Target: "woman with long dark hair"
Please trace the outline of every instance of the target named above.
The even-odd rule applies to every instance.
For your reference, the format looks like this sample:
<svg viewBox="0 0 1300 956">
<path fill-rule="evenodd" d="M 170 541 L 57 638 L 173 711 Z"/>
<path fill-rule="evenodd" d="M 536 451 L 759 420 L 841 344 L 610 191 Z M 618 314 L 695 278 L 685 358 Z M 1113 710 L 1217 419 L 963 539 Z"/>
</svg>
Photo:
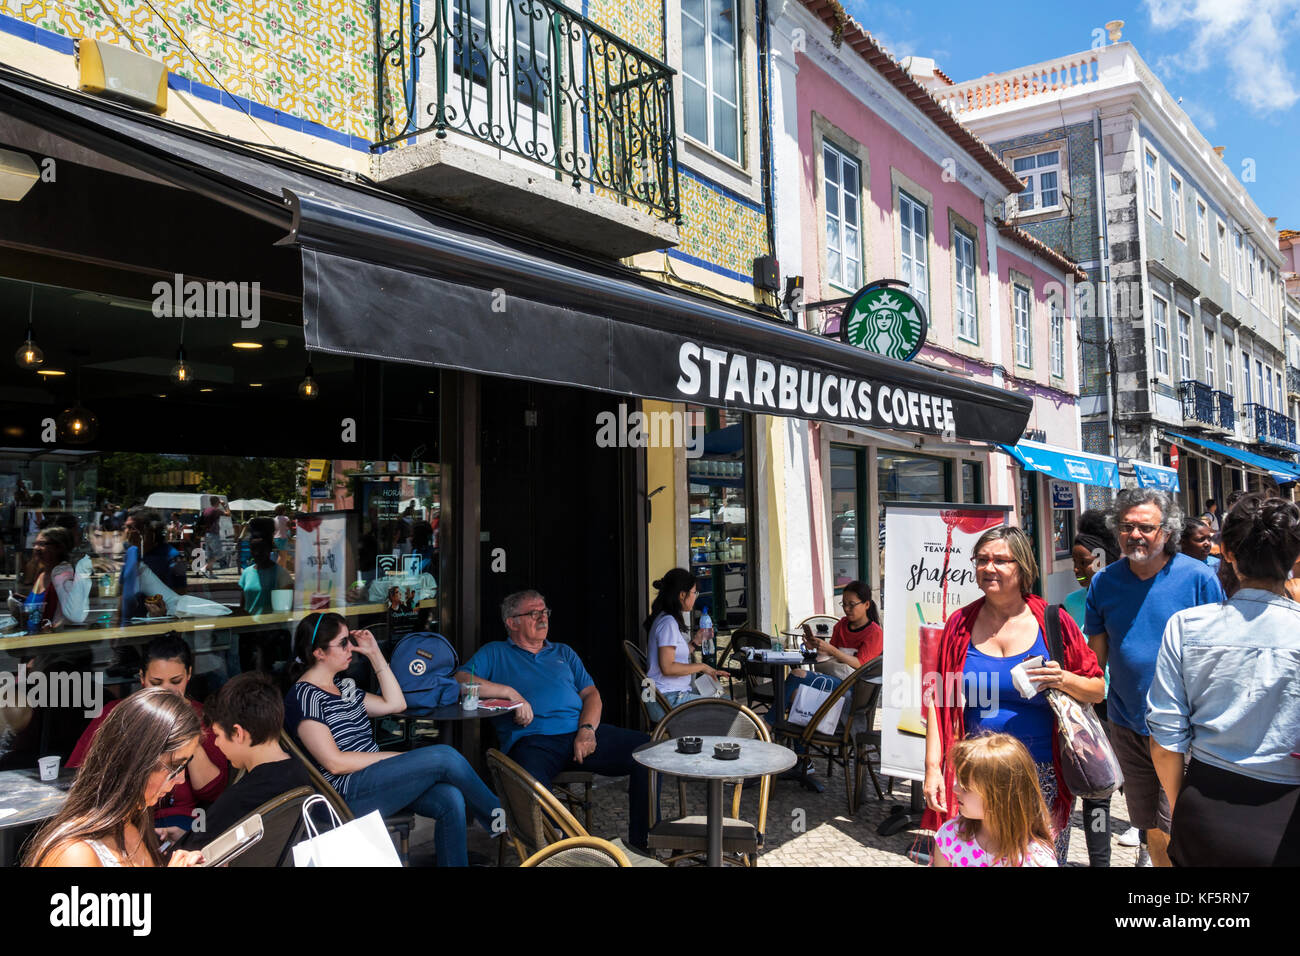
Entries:
<svg viewBox="0 0 1300 956">
<path fill-rule="evenodd" d="M 200 746 L 196 751 L 185 776 L 177 780 L 169 791 L 158 800 L 155 810 L 155 826 L 161 830 L 160 837 L 174 841 L 191 829 L 196 808 L 214 801 L 226 787 L 230 765 L 217 746 L 211 729 L 202 733 Z M 186 701 L 201 721 L 203 711 L 201 703 L 186 696 L 193 674 L 194 656 L 188 642 L 176 632 L 172 631 L 154 638 L 147 647 L 138 674 L 142 689 L 161 688 Z M 90 723 L 80 737 L 67 763 L 68 768 L 80 768 L 88 758 L 89 751 L 115 708 L 122 705 L 122 700 L 107 702 L 102 714 Z"/>
<path fill-rule="evenodd" d="M 692 678 L 698 674 L 705 674 L 718 679 L 726 675 L 704 663 L 691 663 L 692 650 L 695 646 L 689 630 L 688 617 L 693 609 L 698 593 L 696 582 L 688 569 L 674 568 L 652 584 L 658 590 L 644 625 L 648 633 L 647 660 L 647 674 L 672 708 L 701 696 L 692 689 Z M 651 718 L 657 720 L 663 717 L 656 702 L 650 702 Z"/>
<path fill-rule="evenodd" d="M 84 556 L 75 569 L 69 559 L 76 542 L 72 532 L 61 526 L 54 525 L 43 529 L 37 534 L 33 549 L 37 571 L 32 587 L 21 607 L 28 632 L 59 630 L 67 623 L 82 624 L 88 614 L 92 571 L 90 559 Z"/>
<path fill-rule="evenodd" d="M 1300 507 L 1285 499 L 1255 493 L 1245 496 L 1225 517 L 1222 532 L 1222 561 L 1233 568 L 1241 586 L 1228 600 L 1175 613 L 1165 630 L 1147 700 L 1152 758 L 1173 813 L 1169 856 L 1176 866 L 1300 866 L 1300 761 L 1295 757 L 1300 737 L 1300 605 L 1289 597 L 1285 582 L 1300 553 Z"/>
<path fill-rule="evenodd" d="M 436 820 L 435 843 L 438 866 L 468 866 L 466 838 L 468 812 L 490 830 L 499 802 L 460 753 L 446 745 L 433 745 L 402 752 L 379 752 L 369 719 L 405 711 L 405 698 L 373 635 L 368 630 L 350 630 L 345 618 L 336 613 L 314 613 L 299 621 L 294 638 L 295 663 L 289 677 L 294 681 L 285 700 L 285 727 L 297 738 L 323 774 L 358 817 L 376 810 L 387 816 L 410 806 L 416 813 Z M 362 692 L 353 679 L 342 676 L 352 662 L 353 648 L 369 660 L 380 686 L 380 695 Z"/>
<path fill-rule="evenodd" d="M 34 836 L 24 856 L 25 866 L 192 866 L 202 861 L 200 852 L 175 850 L 169 862 L 163 859 L 150 808 L 164 798 L 183 776 L 200 745 L 200 720 L 184 698 L 157 687 L 136 692 L 114 709 L 95 738 L 61 811 Z"/>
<path fill-rule="evenodd" d="M 883 632 L 877 607 L 873 600 L 870 587 L 864 582 L 855 580 L 845 585 L 841 597 L 841 606 L 846 615 L 836 623 L 829 640 L 814 636 L 808 646 L 827 656 L 816 665 L 818 672 L 844 679 L 858 667 L 883 654 Z"/>
</svg>

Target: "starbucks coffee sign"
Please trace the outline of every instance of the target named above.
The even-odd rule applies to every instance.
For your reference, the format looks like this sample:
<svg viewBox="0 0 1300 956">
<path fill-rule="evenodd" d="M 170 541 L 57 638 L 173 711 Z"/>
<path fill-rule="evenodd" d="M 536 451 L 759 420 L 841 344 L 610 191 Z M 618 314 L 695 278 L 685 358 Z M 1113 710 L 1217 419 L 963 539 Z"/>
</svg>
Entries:
<svg viewBox="0 0 1300 956">
<path fill-rule="evenodd" d="M 909 361 L 914 358 L 926 341 L 928 322 L 924 307 L 908 292 L 877 282 L 862 288 L 846 304 L 840 323 L 841 341 L 900 361 Z"/>
</svg>

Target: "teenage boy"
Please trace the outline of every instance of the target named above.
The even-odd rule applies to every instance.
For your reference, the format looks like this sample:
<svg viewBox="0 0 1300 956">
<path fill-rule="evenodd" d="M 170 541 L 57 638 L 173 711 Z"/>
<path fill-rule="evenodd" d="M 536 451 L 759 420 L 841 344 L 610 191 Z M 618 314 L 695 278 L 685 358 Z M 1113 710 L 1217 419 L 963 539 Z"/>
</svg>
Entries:
<svg viewBox="0 0 1300 956">
<path fill-rule="evenodd" d="M 284 716 L 283 697 L 266 676 L 255 671 L 232 677 L 205 705 L 205 721 L 211 725 L 217 746 L 234 767 L 244 771 L 243 777 L 227 788 L 207 811 L 203 832 L 193 832 L 185 842 L 185 848 L 197 848 L 224 832 L 263 804 L 279 795 L 302 786 L 312 786 L 307 770 L 280 747 L 279 738 Z"/>
</svg>

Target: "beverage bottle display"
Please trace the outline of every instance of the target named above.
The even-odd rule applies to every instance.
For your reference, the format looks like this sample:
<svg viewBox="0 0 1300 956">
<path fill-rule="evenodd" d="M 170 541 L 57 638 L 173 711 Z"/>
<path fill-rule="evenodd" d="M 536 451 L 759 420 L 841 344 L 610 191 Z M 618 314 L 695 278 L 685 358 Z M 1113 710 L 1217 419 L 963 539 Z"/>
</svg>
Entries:
<svg viewBox="0 0 1300 956">
<path fill-rule="evenodd" d="M 701 649 L 704 662 L 713 665 L 716 650 L 714 638 L 714 627 L 708 608 L 703 607 L 698 628 L 698 632 L 701 638 Z"/>
</svg>

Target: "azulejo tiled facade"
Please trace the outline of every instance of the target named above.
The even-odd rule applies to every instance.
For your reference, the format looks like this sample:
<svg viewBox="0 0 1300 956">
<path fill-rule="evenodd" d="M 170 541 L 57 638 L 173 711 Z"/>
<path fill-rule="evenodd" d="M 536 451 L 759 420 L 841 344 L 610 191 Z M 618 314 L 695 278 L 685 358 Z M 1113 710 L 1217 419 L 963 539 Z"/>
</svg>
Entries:
<svg viewBox="0 0 1300 956">
<path fill-rule="evenodd" d="M 376 141 L 374 0 L 152 0 L 152 6 L 144 0 L 0 0 L 0 12 L 68 39 L 99 39 L 158 57 L 175 76 L 366 141 Z M 679 177 L 683 220 L 678 252 L 685 258 L 736 278 L 750 275 L 753 258 L 767 251 L 762 208 L 739 200 L 701 179 L 684 173 Z M 660 5 L 593 0 L 586 7 L 587 16 L 625 42 L 659 59 L 665 55 L 665 30 Z M 411 21 L 410 0 L 381 0 L 381 28 L 385 34 Z M 385 65 L 386 98 L 401 97 L 402 82 L 398 66 Z M 406 119 L 401 108 L 394 111 L 399 124 Z M 426 21 L 431 15 L 431 5 L 420 11 Z"/>
</svg>

